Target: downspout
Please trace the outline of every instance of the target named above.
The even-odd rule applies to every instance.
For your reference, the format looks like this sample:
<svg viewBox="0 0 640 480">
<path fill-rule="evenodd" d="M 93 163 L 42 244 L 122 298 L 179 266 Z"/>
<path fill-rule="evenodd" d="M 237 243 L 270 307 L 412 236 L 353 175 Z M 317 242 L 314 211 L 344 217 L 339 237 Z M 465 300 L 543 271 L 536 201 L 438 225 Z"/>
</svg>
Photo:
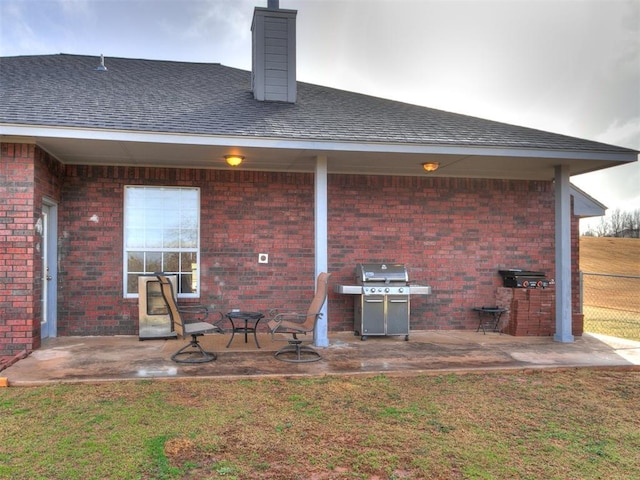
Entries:
<svg viewBox="0 0 640 480">
<path fill-rule="evenodd" d="M 315 279 L 321 272 L 328 272 L 328 228 L 327 224 L 328 220 L 327 182 L 328 162 L 326 156 L 320 155 L 316 157 L 315 178 L 315 275 Z M 314 345 L 320 347 L 325 347 L 329 346 L 328 335 L 328 298 L 322 308 L 322 315 L 316 325 L 316 329 L 314 333 Z"/>
<path fill-rule="evenodd" d="M 566 343 L 573 342 L 572 327 L 571 284 L 571 245 L 570 178 L 568 165 L 560 165 L 555 167 L 555 252 L 556 274 L 556 294 L 555 317 L 556 329 L 554 337 L 555 341 Z"/>
</svg>

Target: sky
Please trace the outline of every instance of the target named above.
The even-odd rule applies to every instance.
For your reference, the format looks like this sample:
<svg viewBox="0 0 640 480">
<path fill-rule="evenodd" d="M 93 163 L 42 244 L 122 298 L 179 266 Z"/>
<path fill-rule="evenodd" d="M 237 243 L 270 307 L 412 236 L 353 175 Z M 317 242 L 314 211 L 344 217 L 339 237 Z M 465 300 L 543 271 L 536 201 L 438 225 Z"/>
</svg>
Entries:
<svg viewBox="0 0 640 480">
<path fill-rule="evenodd" d="M 279 0 L 280 8 L 297 10 L 297 74 L 298 80 L 626 147 L 640 151 L 640 0 Z M 64 53 L 101 56 L 120 57 L 218 63 L 247 70 L 251 68 L 251 23 L 254 6 L 267 7 L 267 0 L 0 0 L 0 56 L 31 55 Z M 573 184 L 613 210 L 632 211 L 640 208 L 640 162 L 570 178 Z M 601 219 L 594 219 L 580 226 L 597 225 Z"/>
</svg>

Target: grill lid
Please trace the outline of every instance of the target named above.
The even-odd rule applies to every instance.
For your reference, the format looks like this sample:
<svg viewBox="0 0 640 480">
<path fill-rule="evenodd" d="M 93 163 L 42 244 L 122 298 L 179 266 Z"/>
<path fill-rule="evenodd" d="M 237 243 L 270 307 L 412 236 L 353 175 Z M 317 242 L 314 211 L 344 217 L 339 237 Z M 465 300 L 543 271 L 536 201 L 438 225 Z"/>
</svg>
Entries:
<svg viewBox="0 0 640 480">
<path fill-rule="evenodd" d="M 519 269 L 510 269 L 508 270 L 499 270 L 500 275 L 501 275 L 505 278 L 528 277 L 545 277 L 547 273 L 543 272 L 523 270 Z"/>
<path fill-rule="evenodd" d="M 355 276 L 358 284 L 362 284 L 374 282 L 383 283 L 396 283 L 401 282 L 404 284 L 408 283 L 408 275 L 407 270 L 404 264 L 365 263 L 361 264 L 357 264 Z"/>
</svg>

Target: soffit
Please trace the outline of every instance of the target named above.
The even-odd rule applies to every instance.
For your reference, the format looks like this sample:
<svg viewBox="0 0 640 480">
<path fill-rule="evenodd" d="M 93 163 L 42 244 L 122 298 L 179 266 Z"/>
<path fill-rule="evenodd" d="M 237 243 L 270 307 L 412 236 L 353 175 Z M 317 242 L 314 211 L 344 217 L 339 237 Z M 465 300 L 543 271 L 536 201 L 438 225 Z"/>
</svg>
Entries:
<svg viewBox="0 0 640 480">
<path fill-rule="evenodd" d="M 316 142 L 250 141 L 229 138 L 216 142 L 209 140 L 198 144 L 124 140 L 55 138 L 39 136 L 30 140 L 65 164 L 165 167 L 170 168 L 197 168 L 228 169 L 223 155 L 240 154 L 246 158 L 241 166 L 234 169 L 245 170 L 294 172 L 314 172 L 317 156 L 327 156 L 329 173 L 414 176 L 424 175 L 454 177 L 539 180 L 554 179 L 554 168 L 558 165 L 569 165 L 571 176 L 634 161 L 634 154 L 612 158 L 586 153 L 580 158 L 580 154 L 559 152 L 544 152 L 544 156 L 532 150 L 514 150 L 443 147 L 361 144 L 341 144 Z M 421 168 L 424 162 L 440 162 L 440 168 L 435 172 L 426 174 Z"/>
</svg>

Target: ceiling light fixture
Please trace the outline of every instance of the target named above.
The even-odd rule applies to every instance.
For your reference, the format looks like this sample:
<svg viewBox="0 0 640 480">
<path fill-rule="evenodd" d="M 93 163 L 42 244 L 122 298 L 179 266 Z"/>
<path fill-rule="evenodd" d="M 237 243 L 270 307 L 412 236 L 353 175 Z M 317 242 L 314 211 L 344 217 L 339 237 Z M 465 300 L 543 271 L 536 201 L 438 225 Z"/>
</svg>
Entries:
<svg viewBox="0 0 640 480">
<path fill-rule="evenodd" d="M 432 172 L 436 171 L 439 167 L 439 162 L 428 162 L 422 164 L 423 168 L 426 172 Z"/>
<path fill-rule="evenodd" d="M 225 155 L 224 157 L 228 165 L 232 166 L 233 167 L 239 166 L 243 161 L 244 160 L 244 156 L 236 155 Z"/>
</svg>

